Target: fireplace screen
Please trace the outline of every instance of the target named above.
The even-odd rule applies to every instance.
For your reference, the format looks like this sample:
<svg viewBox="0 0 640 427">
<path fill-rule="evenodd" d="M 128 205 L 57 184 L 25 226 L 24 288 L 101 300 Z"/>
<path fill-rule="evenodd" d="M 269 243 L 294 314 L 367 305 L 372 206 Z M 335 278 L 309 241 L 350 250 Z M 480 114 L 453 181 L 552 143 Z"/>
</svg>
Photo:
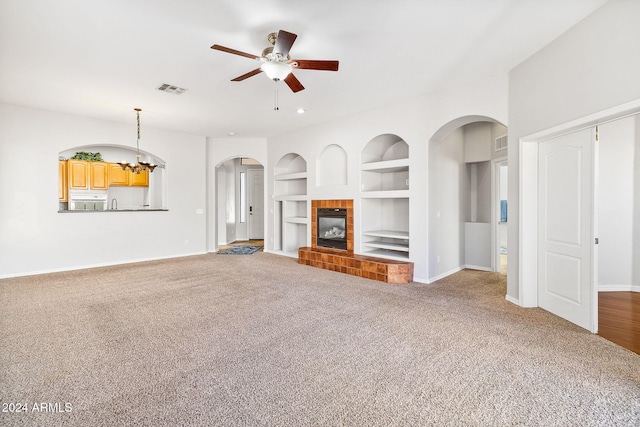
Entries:
<svg viewBox="0 0 640 427">
<path fill-rule="evenodd" d="M 345 250 L 347 249 L 346 228 L 346 209 L 340 209 L 322 208 L 317 210 L 317 246 Z"/>
</svg>

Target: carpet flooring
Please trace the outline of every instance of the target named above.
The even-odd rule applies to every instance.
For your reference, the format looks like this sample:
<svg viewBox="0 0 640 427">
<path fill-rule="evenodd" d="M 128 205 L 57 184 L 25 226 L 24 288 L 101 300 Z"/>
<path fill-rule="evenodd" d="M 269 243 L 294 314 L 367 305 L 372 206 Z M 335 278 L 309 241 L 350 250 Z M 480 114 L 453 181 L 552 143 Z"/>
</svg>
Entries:
<svg viewBox="0 0 640 427">
<path fill-rule="evenodd" d="M 110 267 L 0 280 L 0 411 L 12 403 L 14 411 L 0 412 L 1 426 L 170 426 L 637 426 L 640 419 L 640 356 L 540 309 L 522 309 L 506 301 L 504 275 L 465 270 L 432 284 L 392 285 L 297 264 L 295 259 L 259 252 L 250 257 L 223 257 L 213 254 Z M 27 411 L 15 414 L 16 404 L 25 404 Z"/>
</svg>

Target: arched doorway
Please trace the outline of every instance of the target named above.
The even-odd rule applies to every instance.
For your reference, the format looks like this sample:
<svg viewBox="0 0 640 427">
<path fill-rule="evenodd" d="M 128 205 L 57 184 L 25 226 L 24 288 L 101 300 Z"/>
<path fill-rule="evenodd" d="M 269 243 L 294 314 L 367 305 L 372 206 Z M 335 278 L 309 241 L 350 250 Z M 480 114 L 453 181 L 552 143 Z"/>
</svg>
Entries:
<svg viewBox="0 0 640 427">
<path fill-rule="evenodd" d="M 501 218 L 501 205 L 506 205 L 507 201 L 500 198 L 499 188 L 500 174 L 496 164 L 507 164 L 506 140 L 507 128 L 497 120 L 484 116 L 464 116 L 451 121 L 440 128 L 429 141 L 428 154 L 428 198 L 429 238 L 428 249 L 429 283 L 466 268 L 491 271 L 500 271 L 500 243 L 501 239 L 499 235 Z"/>
<path fill-rule="evenodd" d="M 264 220 L 265 216 L 264 195 L 264 168 L 261 163 L 249 157 L 237 156 L 221 162 L 215 168 L 216 184 L 215 195 L 215 224 L 216 248 L 233 244 L 234 242 L 263 241 L 264 237 Z"/>
</svg>

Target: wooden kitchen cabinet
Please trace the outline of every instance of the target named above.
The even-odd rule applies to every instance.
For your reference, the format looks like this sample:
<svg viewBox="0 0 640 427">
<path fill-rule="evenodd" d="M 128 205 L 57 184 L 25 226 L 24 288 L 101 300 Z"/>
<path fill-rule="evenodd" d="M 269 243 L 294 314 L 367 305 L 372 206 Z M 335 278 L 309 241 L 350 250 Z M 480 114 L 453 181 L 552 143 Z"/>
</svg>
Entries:
<svg viewBox="0 0 640 427">
<path fill-rule="evenodd" d="M 68 185 L 69 189 L 89 189 L 89 162 L 81 160 L 68 160 L 67 165 Z"/>
<path fill-rule="evenodd" d="M 109 186 L 138 186 L 149 187 L 149 170 L 142 171 L 139 175 L 128 170 L 124 171 L 118 163 L 108 163 L 109 175 Z"/>
<path fill-rule="evenodd" d="M 100 189 L 104 190 L 108 189 L 109 181 L 108 176 L 108 164 L 104 162 L 90 162 L 90 189 Z"/>
<path fill-rule="evenodd" d="M 138 175 L 137 173 L 129 172 L 130 174 L 130 178 L 129 185 L 132 186 L 137 186 L 148 187 L 149 185 L 149 171 L 147 170 L 143 170 L 145 171 L 141 171 Z"/>
<path fill-rule="evenodd" d="M 108 187 L 108 170 L 107 163 L 103 162 L 90 162 L 82 160 L 67 160 L 67 169 L 68 189 L 101 189 L 106 190 Z"/>
<path fill-rule="evenodd" d="M 109 173 L 109 186 L 129 186 L 130 179 L 130 171 L 124 171 L 120 165 L 116 163 L 108 163 Z"/>
<path fill-rule="evenodd" d="M 109 186 L 128 186 L 149 187 L 149 170 L 142 171 L 139 175 L 128 170 L 123 170 L 119 164 L 106 162 L 90 162 L 82 160 L 68 160 L 59 162 L 60 173 L 59 188 L 59 195 L 60 201 L 67 201 L 69 189 L 84 189 L 107 190 Z"/>
<path fill-rule="evenodd" d="M 63 160 L 59 160 L 59 202 L 68 202 L 68 187 L 67 162 Z"/>
</svg>

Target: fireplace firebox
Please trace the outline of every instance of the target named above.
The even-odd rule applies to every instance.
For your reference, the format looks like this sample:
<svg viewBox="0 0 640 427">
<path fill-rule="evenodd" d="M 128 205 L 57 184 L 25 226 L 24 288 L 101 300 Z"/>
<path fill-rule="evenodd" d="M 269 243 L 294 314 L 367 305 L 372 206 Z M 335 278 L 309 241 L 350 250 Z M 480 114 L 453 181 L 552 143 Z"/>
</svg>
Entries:
<svg viewBox="0 0 640 427">
<path fill-rule="evenodd" d="M 330 248 L 341 250 L 347 250 L 347 209 L 341 208 L 317 208 L 317 227 L 316 246 Z"/>
</svg>

